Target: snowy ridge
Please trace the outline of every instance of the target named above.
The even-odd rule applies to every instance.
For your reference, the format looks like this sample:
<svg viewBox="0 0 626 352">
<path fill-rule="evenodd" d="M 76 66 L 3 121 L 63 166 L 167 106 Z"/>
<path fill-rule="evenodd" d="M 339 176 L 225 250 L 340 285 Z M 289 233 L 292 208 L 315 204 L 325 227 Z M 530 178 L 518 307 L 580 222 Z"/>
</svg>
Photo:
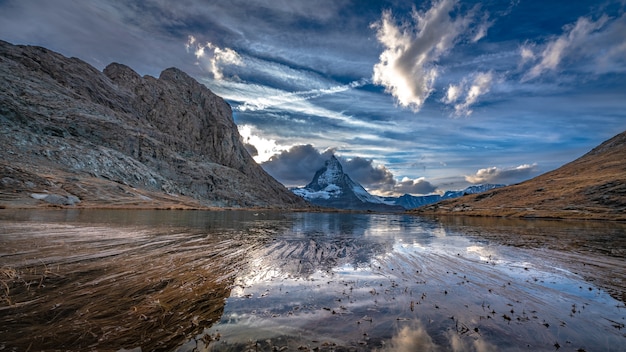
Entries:
<svg viewBox="0 0 626 352">
<path fill-rule="evenodd" d="M 298 188 L 292 189 L 293 193 L 307 200 L 318 199 L 329 199 L 335 197 L 341 196 L 341 188 L 333 184 L 332 184 L 319 191 L 312 191 L 308 189 L 304 188 Z"/>
<path fill-rule="evenodd" d="M 381 198 L 374 196 L 370 194 L 359 184 L 355 182 L 348 178 L 348 179 L 353 185 L 352 190 L 354 193 L 361 201 L 366 202 L 380 204 L 385 204 L 385 203 Z"/>
</svg>

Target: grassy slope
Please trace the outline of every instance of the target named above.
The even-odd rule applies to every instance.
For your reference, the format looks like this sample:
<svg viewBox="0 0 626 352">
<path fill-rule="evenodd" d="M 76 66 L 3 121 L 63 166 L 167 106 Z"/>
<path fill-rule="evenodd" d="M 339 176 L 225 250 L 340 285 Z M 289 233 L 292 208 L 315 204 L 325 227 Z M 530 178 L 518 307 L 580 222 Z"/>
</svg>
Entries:
<svg viewBox="0 0 626 352">
<path fill-rule="evenodd" d="M 580 158 L 557 169 L 522 183 L 474 195 L 469 195 L 423 207 L 412 211 L 419 214 L 458 214 L 476 216 L 536 217 L 549 218 L 588 219 L 626 220 L 626 132 L 622 132 L 594 149 Z"/>
</svg>

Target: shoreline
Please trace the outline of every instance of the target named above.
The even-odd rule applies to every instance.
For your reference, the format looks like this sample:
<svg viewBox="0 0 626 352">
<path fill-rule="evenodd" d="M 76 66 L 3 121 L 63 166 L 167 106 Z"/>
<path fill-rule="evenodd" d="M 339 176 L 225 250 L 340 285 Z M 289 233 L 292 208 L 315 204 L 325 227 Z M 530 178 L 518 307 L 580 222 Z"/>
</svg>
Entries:
<svg viewBox="0 0 626 352">
<path fill-rule="evenodd" d="M 626 223 L 626 214 L 586 213 L 570 213 L 558 210 L 552 211 L 540 211 L 535 213 L 526 211 L 518 212 L 511 211 L 506 213 L 502 209 L 498 212 L 490 210 L 450 211 L 438 211 L 415 209 L 402 212 L 386 212 L 367 210 L 355 210 L 328 208 L 313 206 L 309 208 L 269 207 L 223 207 L 194 205 L 182 203 L 155 202 L 159 204 L 94 204 L 64 205 L 53 204 L 42 202 L 35 204 L 28 204 L 29 202 L 11 202 L 3 204 L 0 200 L 0 210 L 7 209 L 39 210 L 46 209 L 72 209 L 81 210 L 85 209 L 102 210 L 170 210 L 183 211 L 187 210 L 194 211 L 268 211 L 344 213 L 383 214 L 398 214 L 429 218 L 436 220 L 441 217 L 498 219 L 523 220 L 582 221 L 602 221 Z"/>
</svg>

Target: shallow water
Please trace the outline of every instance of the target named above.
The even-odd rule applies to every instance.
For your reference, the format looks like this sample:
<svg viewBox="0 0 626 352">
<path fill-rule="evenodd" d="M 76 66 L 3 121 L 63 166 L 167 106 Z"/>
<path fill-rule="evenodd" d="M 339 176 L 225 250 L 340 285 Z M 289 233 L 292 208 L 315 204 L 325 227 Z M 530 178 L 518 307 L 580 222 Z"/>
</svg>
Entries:
<svg viewBox="0 0 626 352">
<path fill-rule="evenodd" d="M 403 351 L 428 350 L 477 351 L 553 351 L 558 350 L 621 351 L 626 341 L 626 308 L 620 299 L 626 274 L 624 258 L 626 232 L 623 224 L 525 221 L 431 220 L 401 215 L 243 212 L 81 210 L 45 211 L 0 210 L 0 257 L 2 300 L 0 304 L 0 349 L 133 350 L 225 351 L 308 350 Z"/>
</svg>

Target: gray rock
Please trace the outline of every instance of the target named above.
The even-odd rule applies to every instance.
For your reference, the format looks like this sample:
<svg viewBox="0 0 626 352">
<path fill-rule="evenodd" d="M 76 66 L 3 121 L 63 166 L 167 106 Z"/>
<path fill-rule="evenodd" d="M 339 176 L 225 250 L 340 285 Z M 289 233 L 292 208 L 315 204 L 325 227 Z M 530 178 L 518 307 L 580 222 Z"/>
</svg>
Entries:
<svg viewBox="0 0 626 352">
<path fill-rule="evenodd" d="M 125 65 L 114 63 L 101 72 L 79 59 L 69 58 L 41 47 L 17 46 L 0 41 L 0 145 L 0 170 L 13 175 L 0 175 L 17 179 L 22 184 L 27 180 L 31 182 L 30 193 L 54 186 L 54 192 L 74 204 L 63 192 L 75 194 L 83 201 L 105 201 L 111 196 L 107 192 L 120 192 L 119 186 L 164 194 L 194 197 L 203 205 L 282 207 L 303 207 L 308 205 L 267 174 L 246 151 L 233 119 L 230 106 L 221 98 L 177 68 L 165 69 L 158 78 L 148 76 L 142 77 Z M 80 182 L 87 178 L 102 181 L 98 188 Z"/>
<path fill-rule="evenodd" d="M 47 203 L 57 205 L 71 206 L 80 203 L 80 199 L 76 196 L 72 195 L 65 196 L 56 194 L 38 193 L 33 193 L 29 196 L 35 199 L 44 201 Z"/>
</svg>

